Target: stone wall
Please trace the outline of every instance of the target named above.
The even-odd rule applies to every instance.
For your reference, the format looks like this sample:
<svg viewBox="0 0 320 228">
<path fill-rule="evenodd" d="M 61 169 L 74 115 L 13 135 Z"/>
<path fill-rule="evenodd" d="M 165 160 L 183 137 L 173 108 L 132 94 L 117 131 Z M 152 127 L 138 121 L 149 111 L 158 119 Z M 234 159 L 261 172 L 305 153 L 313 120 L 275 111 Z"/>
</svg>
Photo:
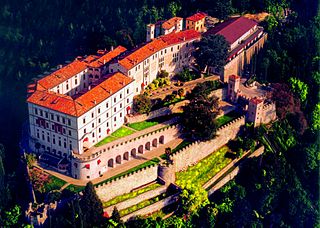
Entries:
<svg viewBox="0 0 320 228">
<path fill-rule="evenodd" d="M 126 193 L 128 193 L 134 189 L 147 184 L 156 180 L 158 175 L 158 165 L 154 165 L 154 166 L 147 167 L 143 169 L 119 178 L 107 183 L 102 184 L 96 187 L 96 190 L 97 194 L 102 201 L 107 201 L 117 196 L 122 195 Z"/>
<path fill-rule="evenodd" d="M 164 207 L 169 205 L 178 201 L 180 192 L 171 196 L 165 198 L 153 204 L 136 211 L 121 218 L 124 222 L 139 215 L 145 215 L 153 213 L 163 208 Z"/>
<path fill-rule="evenodd" d="M 218 97 L 220 100 L 226 100 L 227 98 L 227 88 L 225 87 L 223 88 L 222 88 L 212 91 L 209 95 L 209 97 L 214 96 Z"/>
<path fill-rule="evenodd" d="M 223 186 L 231 180 L 238 174 L 240 169 L 238 165 L 234 170 L 227 175 L 215 185 L 208 191 L 208 196 L 212 195 L 212 194 Z M 250 155 L 249 154 L 249 158 L 256 157 L 260 156 L 263 152 L 264 154 L 264 146 L 263 146 L 259 148 Z M 220 175 L 221 177 L 224 173 L 221 175 Z M 216 177 L 215 175 L 214 179 Z M 211 182 L 214 183 L 214 182 L 215 181 Z M 209 184 L 208 186 L 210 186 Z"/>
<path fill-rule="evenodd" d="M 129 199 L 125 201 L 118 203 L 109 207 L 103 210 L 106 212 L 110 215 L 111 215 L 114 208 L 116 206 L 119 211 L 121 210 L 132 206 L 137 204 L 141 202 L 155 197 L 161 194 L 166 192 L 167 186 L 162 186 L 158 188 L 144 193 L 135 197 L 136 198 Z"/>
<path fill-rule="evenodd" d="M 195 142 L 183 149 L 172 155 L 171 156 L 175 165 L 175 171 L 177 172 L 182 170 L 189 166 L 194 164 L 206 157 L 224 145 L 230 140 L 235 138 L 240 131 L 240 127 L 245 124 L 245 115 L 238 118 L 223 126 L 217 130 L 217 136 L 212 140 L 204 142 Z"/>
</svg>

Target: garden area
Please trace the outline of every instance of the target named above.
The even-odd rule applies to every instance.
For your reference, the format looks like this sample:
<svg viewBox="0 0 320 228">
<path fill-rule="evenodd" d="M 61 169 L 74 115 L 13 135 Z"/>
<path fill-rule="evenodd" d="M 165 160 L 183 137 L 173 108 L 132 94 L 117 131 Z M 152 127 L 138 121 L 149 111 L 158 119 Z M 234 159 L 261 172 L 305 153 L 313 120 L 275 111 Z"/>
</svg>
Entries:
<svg viewBox="0 0 320 228">
<path fill-rule="evenodd" d="M 134 133 L 136 131 L 123 127 L 120 128 L 114 132 L 109 136 L 105 138 L 96 144 L 95 143 L 95 147 L 98 147 L 106 144 L 118 139 Z"/>
<path fill-rule="evenodd" d="M 139 122 L 131 123 L 127 124 L 127 126 L 135 130 L 140 131 L 145 129 L 156 125 L 170 120 L 181 115 L 178 114 L 176 113 L 172 114 L 158 117 L 152 119 Z"/>
<path fill-rule="evenodd" d="M 36 167 L 32 167 L 29 171 L 29 175 L 33 185 L 35 191 L 41 193 L 46 193 L 53 190 L 60 190 L 60 189 L 66 182 L 56 177 L 51 175 Z"/>
<path fill-rule="evenodd" d="M 149 191 L 153 190 L 161 186 L 162 185 L 158 183 L 154 183 L 145 187 L 131 192 L 123 195 L 118 196 L 106 202 L 103 202 L 103 207 L 105 208 L 116 204 L 124 201 L 130 199 L 137 197 L 137 196 Z"/>
<path fill-rule="evenodd" d="M 183 188 L 192 185 L 196 185 L 201 186 L 212 178 L 221 170 L 233 160 L 227 156 L 226 156 L 230 149 L 226 146 L 224 146 L 199 162 L 195 165 L 190 167 L 185 171 L 180 172 L 176 173 L 176 184 Z"/>
<path fill-rule="evenodd" d="M 163 193 L 158 196 L 155 197 L 141 202 L 128 208 L 124 209 L 119 211 L 120 216 L 122 217 L 140 209 L 144 208 L 161 200 L 167 197 L 167 193 Z"/>
</svg>

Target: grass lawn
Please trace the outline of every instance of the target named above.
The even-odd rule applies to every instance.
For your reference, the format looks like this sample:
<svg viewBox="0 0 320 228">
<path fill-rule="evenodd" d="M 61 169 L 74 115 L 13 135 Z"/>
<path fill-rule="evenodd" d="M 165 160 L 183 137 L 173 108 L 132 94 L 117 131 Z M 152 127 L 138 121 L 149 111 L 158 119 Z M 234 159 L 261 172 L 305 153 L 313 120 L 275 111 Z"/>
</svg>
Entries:
<svg viewBox="0 0 320 228">
<path fill-rule="evenodd" d="M 66 185 L 66 182 L 54 176 L 50 176 L 48 181 L 44 183 L 44 186 L 45 192 L 48 192 L 52 190 L 59 190 L 65 183 Z"/>
<path fill-rule="evenodd" d="M 203 186 L 202 185 L 204 184 L 217 174 L 223 168 L 232 161 L 232 159 L 225 156 L 227 153 L 229 149 L 227 146 L 224 146 L 207 157 L 205 158 L 195 165 L 190 167 L 185 171 L 176 173 L 176 184 L 183 188 L 185 186 L 194 184 Z"/>
<path fill-rule="evenodd" d="M 149 120 L 145 121 L 139 122 L 128 124 L 128 127 L 132 128 L 138 131 L 154 126 L 158 124 L 160 122 L 154 121 L 147 121 Z"/>
<path fill-rule="evenodd" d="M 155 197 L 141 202 L 128 208 L 124 209 L 119 211 L 119 213 L 121 217 L 131 213 L 140 209 L 146 207 L 159 201 L 165 198 L 166 197 L 166 193 L 164 193 L 160 195 Z"/>
<path fill-rule="evenodd" d="M 108 207 L 112 205 L 114 205 L 120 202 L 122 202 L 126 200 L 131 199 L 146 192 L 153 190 L 161 186 L 159 183 L 155 183 L 146 187 L 129 193 L 122 195 L 116 197 L 106 202 L 103 202 L 103 207 Z"/>
<path fill-rule="evenodd" d="M 66 187 L 67 190 L 77 193 L 82 191 L 83 189 L 84 191 L 85 186 L 78 186 L 70 184 L 70 185 Z"/>
<path fill-rule="evenodd" d="M 218 125 L 217 127 L 220 127 L 225 124 L 241 116 L 240 115 L 238 112 L 233 111 L 216 119 L 216 121 Z"/>
<path fill-rule="evenodd" d="M 113 141 L 115 140 L 123 137 L 134 133 L 135 131 L 132 130 L 124 127 L 122 127 L 120 128 L 114 132 L 109 136 L 105 138 L 101 141 L 96 144 L 95 143 L 95 147 L 98 147 Z"/>
</svg>

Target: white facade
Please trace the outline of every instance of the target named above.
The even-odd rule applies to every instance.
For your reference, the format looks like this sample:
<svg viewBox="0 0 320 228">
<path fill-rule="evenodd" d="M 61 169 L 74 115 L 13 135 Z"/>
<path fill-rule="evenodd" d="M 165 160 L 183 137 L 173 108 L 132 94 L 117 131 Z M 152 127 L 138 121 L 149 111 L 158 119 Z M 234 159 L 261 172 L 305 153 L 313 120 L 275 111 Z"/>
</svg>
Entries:
<svg viewBox="0 0 320 228">
<path fill-rule="evenodd" d="M 134 83 L 130 83 L 102 102 L 98 104 L 79 117 L 72 116 L 43 107 L 32 103 L 28 103 L 30 130 L 30 135 L 32 139 L 32 144 L 35 151 L 37 151 L 34 143 L 39 143 L 40 147 L 39 152 L 49 152 L 58 156 L 69 157 L 71 153 L 82 154 L 85 148 L 89 148 L 91 147 L 103 139 L 122 126 L 124 122 L 125 116 L 131 108 L 134 94 Z"/>
<path fill-rule="evenodd" d="M 156 79 L 158 74 L 161 70 L 165 70 L 171 75 L 179 72 L 185 67 L 189 66 L 193 62 L 194 42 L 199 40 L 201 38 L 191 39 L 193 40 L 183 41 L 182 39 L 181 43 L 176 44 L 168 46 L 154 53 L 140 62 L 137 62 L 131 69 L 127 69 L 117 62 L 109 65 L 109 72 L 115 72 L 119 71 L 127 75 L 136 81 L 135 93 L 138 94 L 149 84 L 155 79 Z"/>
</svg>

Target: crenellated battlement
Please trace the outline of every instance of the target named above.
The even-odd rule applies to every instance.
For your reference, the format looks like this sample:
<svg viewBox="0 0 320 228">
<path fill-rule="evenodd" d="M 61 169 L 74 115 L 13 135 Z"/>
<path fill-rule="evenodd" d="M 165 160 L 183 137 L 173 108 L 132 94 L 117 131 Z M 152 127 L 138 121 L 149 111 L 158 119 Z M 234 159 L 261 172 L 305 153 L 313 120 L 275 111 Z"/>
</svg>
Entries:
<svg viewBox="0 0 320 228">
<path fill-rule="evenodd" d="M 141 135 L 127 140 L 125 141 L 114 144 L 111 146 L 107 146 L 106 148 L 106 145 L 100 146 L 101 148 L 102 149 L 89 156 L 85 157 L 76 154 L 72 154 L 72 158 L 75 159 L 82 161 L 90 161 L 90 160 L 98 158 L 101 154 L 107 152 L 120 146 L 126 145 L 126 144 L 134 142 L 140 139 L 143 139 L 161 132 L 165 133 L 167 131 L 171 129 L 175 129 L 179 128 L 179 125 L 177 124 L 172 124 L 156 130 Z"/>
</svg>

